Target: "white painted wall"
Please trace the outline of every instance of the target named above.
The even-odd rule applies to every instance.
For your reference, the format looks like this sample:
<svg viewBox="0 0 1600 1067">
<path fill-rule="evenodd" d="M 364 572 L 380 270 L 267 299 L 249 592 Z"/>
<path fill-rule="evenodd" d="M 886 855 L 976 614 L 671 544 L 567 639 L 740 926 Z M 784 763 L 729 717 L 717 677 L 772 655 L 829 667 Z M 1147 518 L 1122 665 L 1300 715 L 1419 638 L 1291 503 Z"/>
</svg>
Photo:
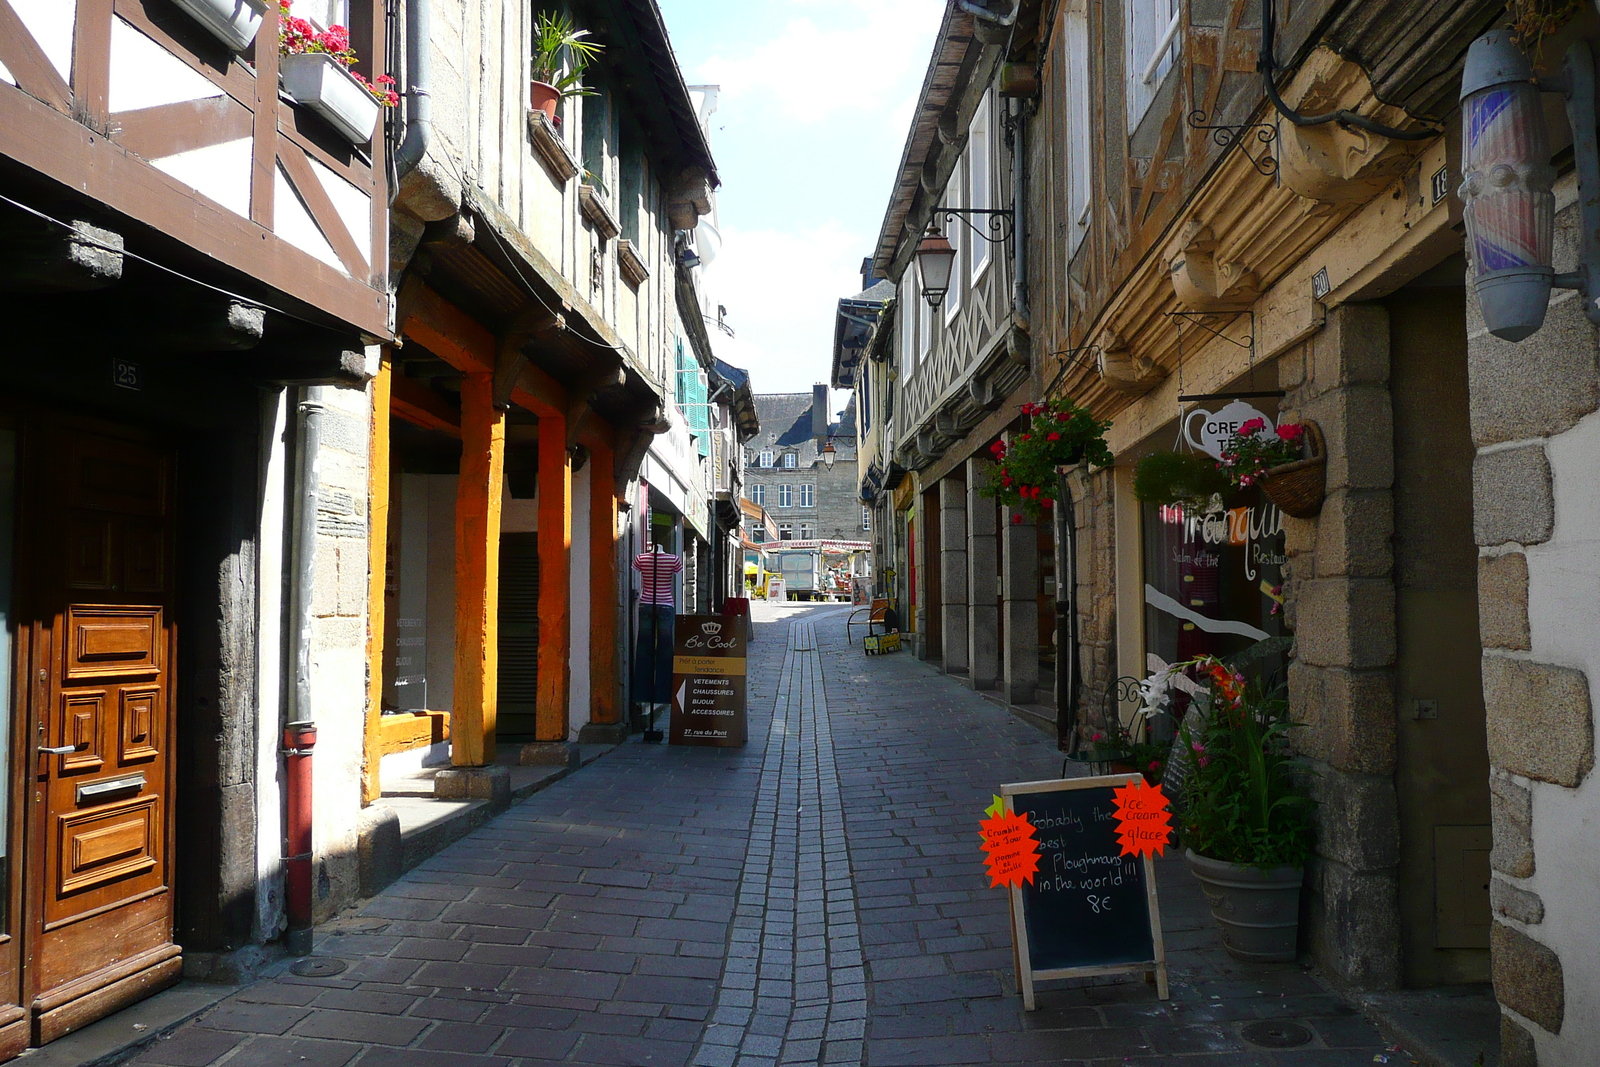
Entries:
<svg viewBox="0 0 1600 1067">
<path fill-rule="evenodd" d="M 261 493 L 257 525 L 258 561 L 257 584 L 257 672 L 256 687 L 257 733 L 256 772 L 257 889 L 253 936 L 262 942 L 275 938 L 285 924 L 283 893 L 283 774 L 280 754 L 283 688 L 283 636 L 286 494 L 290 491 L 289 458 L 286 437 L 293 396 L 290 390 L 280 389 L 262 400 L 262 426 L 267 429 L 262 448 Z"/>
<path fill-rule="evenodd" d="M 1600 1044 L 1600 893 L 1600 776 L 1592 773 L 1575 789 L 1512 777 L 1532 791 L 1536 873 L 1526 881 L 1495 875 L 1540 895 L 1546 908 L 1543 923 L 1526 927 L 1499 917 L 1557 951 L 1563 964 L 1566 998 L 1564 1024 L 1559 1036 L 1548 1035 L 1531 1023 L 1524 1025 L 1537 1039 L 1540 1064 L 1546 1067 L 1590 1067 Z M 1525 658 L 1586 671 L 1592 707 L 1600 707 L 1600 465 L 1600 413 L 1589 415 L 1569 430 L 1548 440 L 1546 447 L 1555 487 L 1555 526 L 1549 542 L 1525 547 L 1529 571 L 1529 608 L 1532 649 Z"/>
</svg>

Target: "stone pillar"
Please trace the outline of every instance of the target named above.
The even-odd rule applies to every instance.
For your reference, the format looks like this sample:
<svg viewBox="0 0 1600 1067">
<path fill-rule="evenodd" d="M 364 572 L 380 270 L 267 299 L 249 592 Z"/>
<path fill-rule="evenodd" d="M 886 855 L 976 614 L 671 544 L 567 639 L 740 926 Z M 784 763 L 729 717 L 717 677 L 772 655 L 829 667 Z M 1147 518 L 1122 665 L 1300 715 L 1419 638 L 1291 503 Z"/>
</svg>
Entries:
<svg viewBox="0 0 1600 1067">
<path fill-rule="evenodd" d="M 978 489 L 992 464 L 987 459 L 973 458 L 966 461 L 967 509 L 967 543 L 968 645 L 967 659 L 970 685 L 979 690 L 996 688 L 999 677 L 998 541 L 996 535 L 996 510 L 993 502 L 979 494 Z"/>
<path fill-rule="evenodd" d="M 942 588 L 942 624 L 944 653 L 943 664 L 946 674 L 966 675 L 969 667 L 967 517 L 966 485 L 953 476 L 947 476 L 938 482 Z"/>
<path fill-rule="evenodd" d="M 1327 438 L 1327 496 L 1319 516 L 1305 520 L 1286 518 L 1286 620 L 1296 636 L 1297 655 L 1288 672 L 1291 713 L 1302 728 L 1292 734 L 1296 746 L 1315 764 L 1318 834 L 1308 882 L 1311 945 L 1318 962 L 1358 989 L 1394 988 L 1402 978 L 1399 903 L 1399 808 L 1394 782 L 1397 738 L 1394 680 L 1397 644 L 1393 552 L 1393 418 L 1389 387 L 1389 321 L 1386 309 L 1375 305 L 1344 305 L 1329 314 L 1324 329 L 1301 349 L 1279 360 L 1280 382 L 1288 391 L 1280 421 L 1317 420 Z"/>
<path fill-rule="evenodd" d="M 1039 676 L 1038 634 L 1039 626 L 1038 601 L 1039 572 L 1036 524 L 1020 509 L 1002 508 L 998 538 L 1002 547 L 1001 593 L 1003 598 L 1004 634 L 1002 689 L 1008 704 L 1031 704 L 1036 701 Z"/>
</svg>

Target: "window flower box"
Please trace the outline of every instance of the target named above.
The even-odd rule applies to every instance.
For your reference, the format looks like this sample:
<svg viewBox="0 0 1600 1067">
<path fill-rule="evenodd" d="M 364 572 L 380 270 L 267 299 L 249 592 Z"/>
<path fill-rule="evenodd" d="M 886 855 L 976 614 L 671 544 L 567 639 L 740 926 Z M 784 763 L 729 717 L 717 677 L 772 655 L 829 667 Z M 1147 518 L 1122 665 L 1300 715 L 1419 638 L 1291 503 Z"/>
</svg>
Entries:
<svg viewBox="0 0 1600 1067">
<path fill-rule="evenodd" d="M 372 140 L 381 106 L 368 89 L 357 81 L 340 62 L 325 53 L 307 52 L 280 56 L 280 74 L 282 87 L 296 103 L 306 107 L 323 118 L 348 140 L 357 145 L 367 144 Z"/>
<path fill-rule="evenodd" d="M 179 8 L 188 14 L 211 34 L 237 53 L 243 53 L 255 39 L 268 6 L 267 0 L 172 0 Z"/>
</svg>

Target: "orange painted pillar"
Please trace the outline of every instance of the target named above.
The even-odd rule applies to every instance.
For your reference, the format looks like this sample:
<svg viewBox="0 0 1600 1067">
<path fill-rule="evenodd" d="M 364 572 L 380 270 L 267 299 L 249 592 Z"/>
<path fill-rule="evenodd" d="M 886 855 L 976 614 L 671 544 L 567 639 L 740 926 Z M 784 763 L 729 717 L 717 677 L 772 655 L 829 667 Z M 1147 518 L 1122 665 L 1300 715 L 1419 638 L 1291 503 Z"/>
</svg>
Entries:
<svg viewBox="0 0 1600 1067">
<path fill-rule="evenodd" d="M 456 504 L 455 671 L 451 731 L 453 766 L 486 766 L 494 761 L 497 714 L 499 547 L 501 520 L 505 435 L 504 416 L 494 405 L 492 375 L 472 372 L 463 380 L 461 396 L 462 451 Z"/>
<path fill-rule="evenodd" d="M 536 717 L 536 741 L 558 742 L 567 740 L 570 681 L 570 552 L 572 537 L 572 470 L 567 448 L 565 419 L 551 413 L 538 417 L 538 544 L 540 564 L 539 607 L 538 694 Z"/>
<path fill-rule="evenodd" d="M 596 445 L 591 447 L 590 470 L 590 615 L 591 619 L 590 670 L 593 705 L 591 721 L 602 724 L 621 723 L 621 699 L 616 645 L 618 620 L 617 539 L 618 513 L 614 479 L 613 453 L 610 447 Z"/>
<path fill-rule="evenodd" d="M 363 736 L 363 758 L 361 784 L 363 804 L 370 804 L 381 796 L 379 738 L 385 651 L 385 594 L 387 574 L 387 542 L 390 513 L 390 419 L 392 363 L 386 350 L 372 384 L 368 484 L 369 533 L 368 628 L 367 636 L 368 694 Z"/>
</svg>

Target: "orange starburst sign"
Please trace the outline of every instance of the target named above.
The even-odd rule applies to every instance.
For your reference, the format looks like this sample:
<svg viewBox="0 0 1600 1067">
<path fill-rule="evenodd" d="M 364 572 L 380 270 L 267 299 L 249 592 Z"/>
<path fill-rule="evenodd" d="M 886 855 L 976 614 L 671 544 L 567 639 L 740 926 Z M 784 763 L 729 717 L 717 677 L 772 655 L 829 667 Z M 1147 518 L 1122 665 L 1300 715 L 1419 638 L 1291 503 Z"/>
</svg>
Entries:
<svg viewBox="0 0 1600 1067">
<path fill-rule="evenodd" d="M 1032 885 L 1038 867 L 1040 856 L 1034 829 L 1026 815 L 1005 811 L 998 796 L 993 806 L 985 812 L 991 817 L 980 820 L 982 843 L 992 887 L 1019 886 L 1025 880 Z"/>
<path fill-rule="evenodd" d="M 1171 814 L 1168 808 L 1168 802 L 1159 785 L 1152 786 L 1141 780 L 1116 789 L 1113 793 L 1118 840 L 1122 855 L 1142 856 L 1163 854 L 1171 835 Z"/>
</svg>

